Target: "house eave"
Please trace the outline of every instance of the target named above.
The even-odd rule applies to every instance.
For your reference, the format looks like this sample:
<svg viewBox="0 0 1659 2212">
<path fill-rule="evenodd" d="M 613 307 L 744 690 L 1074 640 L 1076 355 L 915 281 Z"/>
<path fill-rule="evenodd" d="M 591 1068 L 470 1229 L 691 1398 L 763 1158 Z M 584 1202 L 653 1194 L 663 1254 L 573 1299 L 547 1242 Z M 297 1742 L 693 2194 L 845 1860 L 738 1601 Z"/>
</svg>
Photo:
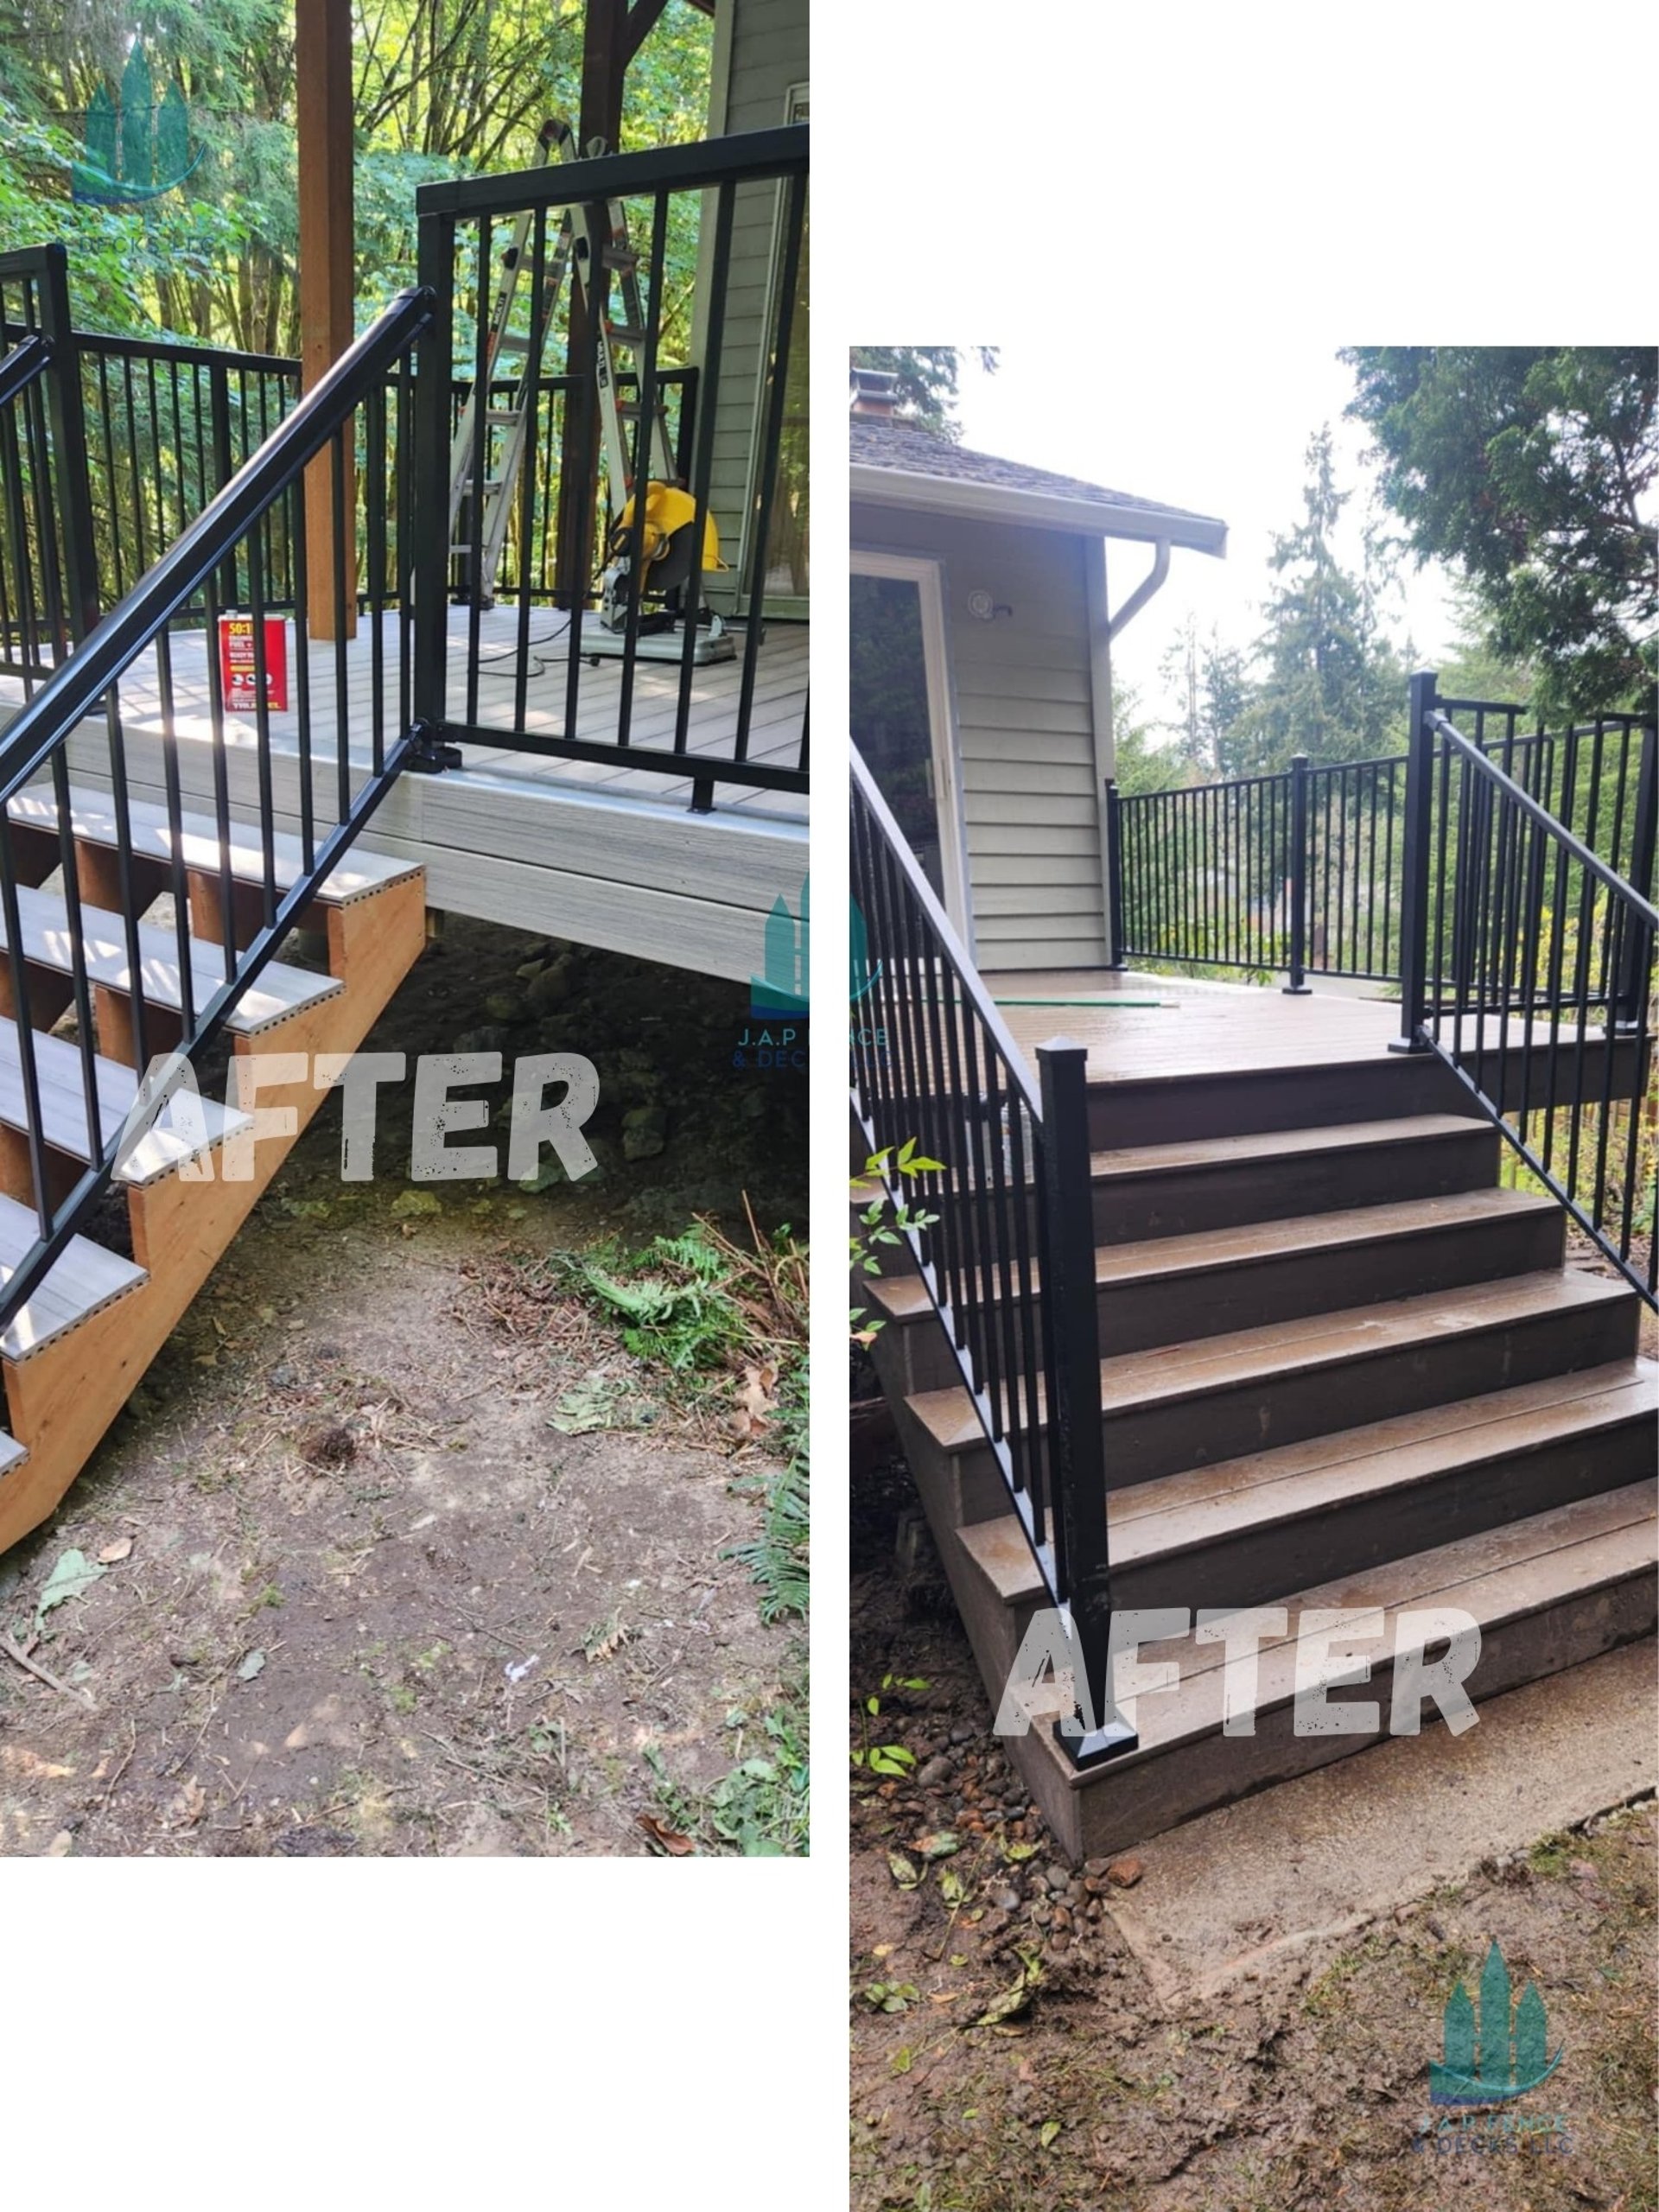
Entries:
<svg viewBox="0 0 1659 2212">
<path fill-rule="evenodd" d="M 1216 519 L 1156 508 L 1072 499 L 1055 495 L 854 462 L 849 474 L 853 500 L 968 519 L 996 521 L 1068 531 L 1080 536 L 1160 542 L 1224 557 L 1226 550 L 1227 525 Z"/>
</svg>

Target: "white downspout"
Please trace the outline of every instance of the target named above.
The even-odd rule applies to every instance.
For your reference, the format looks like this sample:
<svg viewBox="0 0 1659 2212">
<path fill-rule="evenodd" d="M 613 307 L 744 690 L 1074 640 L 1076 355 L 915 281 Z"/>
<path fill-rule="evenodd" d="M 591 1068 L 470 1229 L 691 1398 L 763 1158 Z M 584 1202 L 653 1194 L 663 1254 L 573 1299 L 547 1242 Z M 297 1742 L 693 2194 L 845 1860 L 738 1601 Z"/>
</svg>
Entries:
<svg viewBox="0 0 1659 2212">
<path fill-rule="evenodd" d="M 1109 644 L 1162 586 L 1168 574 L 1171 548 L 1167 539 L 1156 540 L 1154 563 L 1148 575 L 1115 615 L 1109 619 L 1106 636 Z"/>
</svg>

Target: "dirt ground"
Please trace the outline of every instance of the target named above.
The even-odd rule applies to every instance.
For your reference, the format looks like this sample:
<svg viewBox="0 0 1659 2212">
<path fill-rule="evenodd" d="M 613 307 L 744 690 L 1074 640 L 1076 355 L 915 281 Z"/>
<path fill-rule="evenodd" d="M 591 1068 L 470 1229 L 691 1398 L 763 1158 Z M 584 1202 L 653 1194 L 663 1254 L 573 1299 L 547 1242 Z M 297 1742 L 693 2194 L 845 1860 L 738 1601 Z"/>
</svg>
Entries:
<svg viewBox="0 0 1659 2212">
<path fill-rule="evenodd" d="M 1072 1872 L 1058 1855 L 987 1728 L 982 1691 L 925 1532 L 907 1572 L 895 1567 L 895 1540 L 915 1501 L 902 1465 L 891 1462 L 854 1480 L 852 1657 L 854 1779 L 851 1891 L 853 2203 L 861 2212 L 1408 2212 L 1460 2205 L 1525 2212 L 1653 2212 L 1654 2186 L 1655 1821 L 1652 1799 L 1534 1847 L 1266 1977 L 1166 2008 L 1116 1927 L 1106 1861 Z M 1564 2133 L 1502 2152 L 1443 2151 L 1425 2139 L 1427 2062 L 1440 2056 L 1440 2011 L 1456 1980 L 1475 1975 L 1491 1940 L 1499 1941 L 1517 1988 L 1535 1977 L 1566 2058 L 1548 2087 L 1525 2102 L 1562 2121 Z M 893 1743 L 915 1755 L 906 1776 L 873 1774 L 868 1754 Z"/>
<path fill-rule="evenodd" d="M 804 1224 L 804 1078 L 732 1068 L 747 1014 L 743 988 L 453 920 L 367 1039 L 368 1050 L 582 1051 L 599 1068 L 598 1174 L 542 1188 L 407 1181 L 410 1084 L 388 1096 L 372 1183 L 340 1183 L 339 1103 L 327 1103 L 51 1524 L 0 1560 L 0 1626 L 26 1641 L 53 1567 L 72 1548 L 105 1570 L 84 1592 L 48 1611 L 34 1656 L 92 1705 L 53 1691 L 0 1657 L 0 1851 L 19 1854 L 611 1854 L 737 1848 L 760 1751 L 804 1791 L 803 1622 L 764 1624 L 748 1567 L 726 1554 L 755 1535 L 760 1511 L 749 1483 L 772 1463 L 766 1413 L 733 1434 L 730 1376 L 699 1398 L 624 1349 L 613 1322 L 574 1292 L 560 1262 L 613 1234 L 633 1249 L 706 1215 L 746 1241 L 745 1192 L 763 1231 Z"/>
</svg>

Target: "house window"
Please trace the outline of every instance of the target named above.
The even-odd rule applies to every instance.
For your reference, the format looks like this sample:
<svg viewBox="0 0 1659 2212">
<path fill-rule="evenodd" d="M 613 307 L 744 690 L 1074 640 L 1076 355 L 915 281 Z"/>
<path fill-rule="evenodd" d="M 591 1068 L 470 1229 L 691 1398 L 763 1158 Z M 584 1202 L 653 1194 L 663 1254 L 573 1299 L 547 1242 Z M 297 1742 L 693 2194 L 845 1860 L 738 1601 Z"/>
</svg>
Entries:
<svg viewBox="0 0 1659 2212">
<path fill-rule="evenodd" d="M 849 605 L 849 731 L 898 825 L 954 927 L 969 938 L 966 867 L 946 664 L 942 594 L 938 565 L 929 559 L 855 547 L 853 550 Z"/>
</svg>

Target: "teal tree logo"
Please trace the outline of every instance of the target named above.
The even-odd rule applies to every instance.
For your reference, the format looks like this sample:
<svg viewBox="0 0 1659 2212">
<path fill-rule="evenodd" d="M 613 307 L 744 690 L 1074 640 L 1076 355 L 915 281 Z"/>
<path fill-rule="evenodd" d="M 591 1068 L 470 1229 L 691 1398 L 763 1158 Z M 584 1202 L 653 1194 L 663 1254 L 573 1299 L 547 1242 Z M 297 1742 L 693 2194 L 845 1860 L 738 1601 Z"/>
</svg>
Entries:
<svg viewBox="0 0 1659 2212">
<path fill-rule="evenodd" d="M 810 918 L 808 879 L 803 879 L 798 916 L 793 913 L 781 893 L 776 899 L 766 922 L 763 945 L 763 974 L 751 978 L 751 1013 L 757 1018 L 804 1018 L 808 1011 Z"/>
<path fill-rule="evenodd" d="M 1497 1942 L 1492 1942 L 1480 1975 L 1478 2024 L 1471 1998 L 1460 1981 L 1447 2000 L 1443 2017 L 1443 2061 L 1429 2065 L 1430 2100 L 1438 2105 L 1485 2103 L 1515 2098 L 1539 2086 L 1559 2065 L 1564 2046 L 1548 2058 L 1546 2012 L 1535 1985 L 1529 1980 L 1511 2016 L 1511 1984 Z"/>
<path fill-rule="evenodd" d="M 205 156 L 205 145 L 190 153 L 188 118 L 184 97 L 177 79 L 169 79 L 159 105 L 155 99 L 151 68 L 141 41 L 135 41 L 123 73 L 118 107 L 101 81 L 94 92 L 85 119 L 85 158 L 72 164 L 72 195 L 75 200 L 116 207 L 156 200 L 181 185 Z"/>
</svg>

